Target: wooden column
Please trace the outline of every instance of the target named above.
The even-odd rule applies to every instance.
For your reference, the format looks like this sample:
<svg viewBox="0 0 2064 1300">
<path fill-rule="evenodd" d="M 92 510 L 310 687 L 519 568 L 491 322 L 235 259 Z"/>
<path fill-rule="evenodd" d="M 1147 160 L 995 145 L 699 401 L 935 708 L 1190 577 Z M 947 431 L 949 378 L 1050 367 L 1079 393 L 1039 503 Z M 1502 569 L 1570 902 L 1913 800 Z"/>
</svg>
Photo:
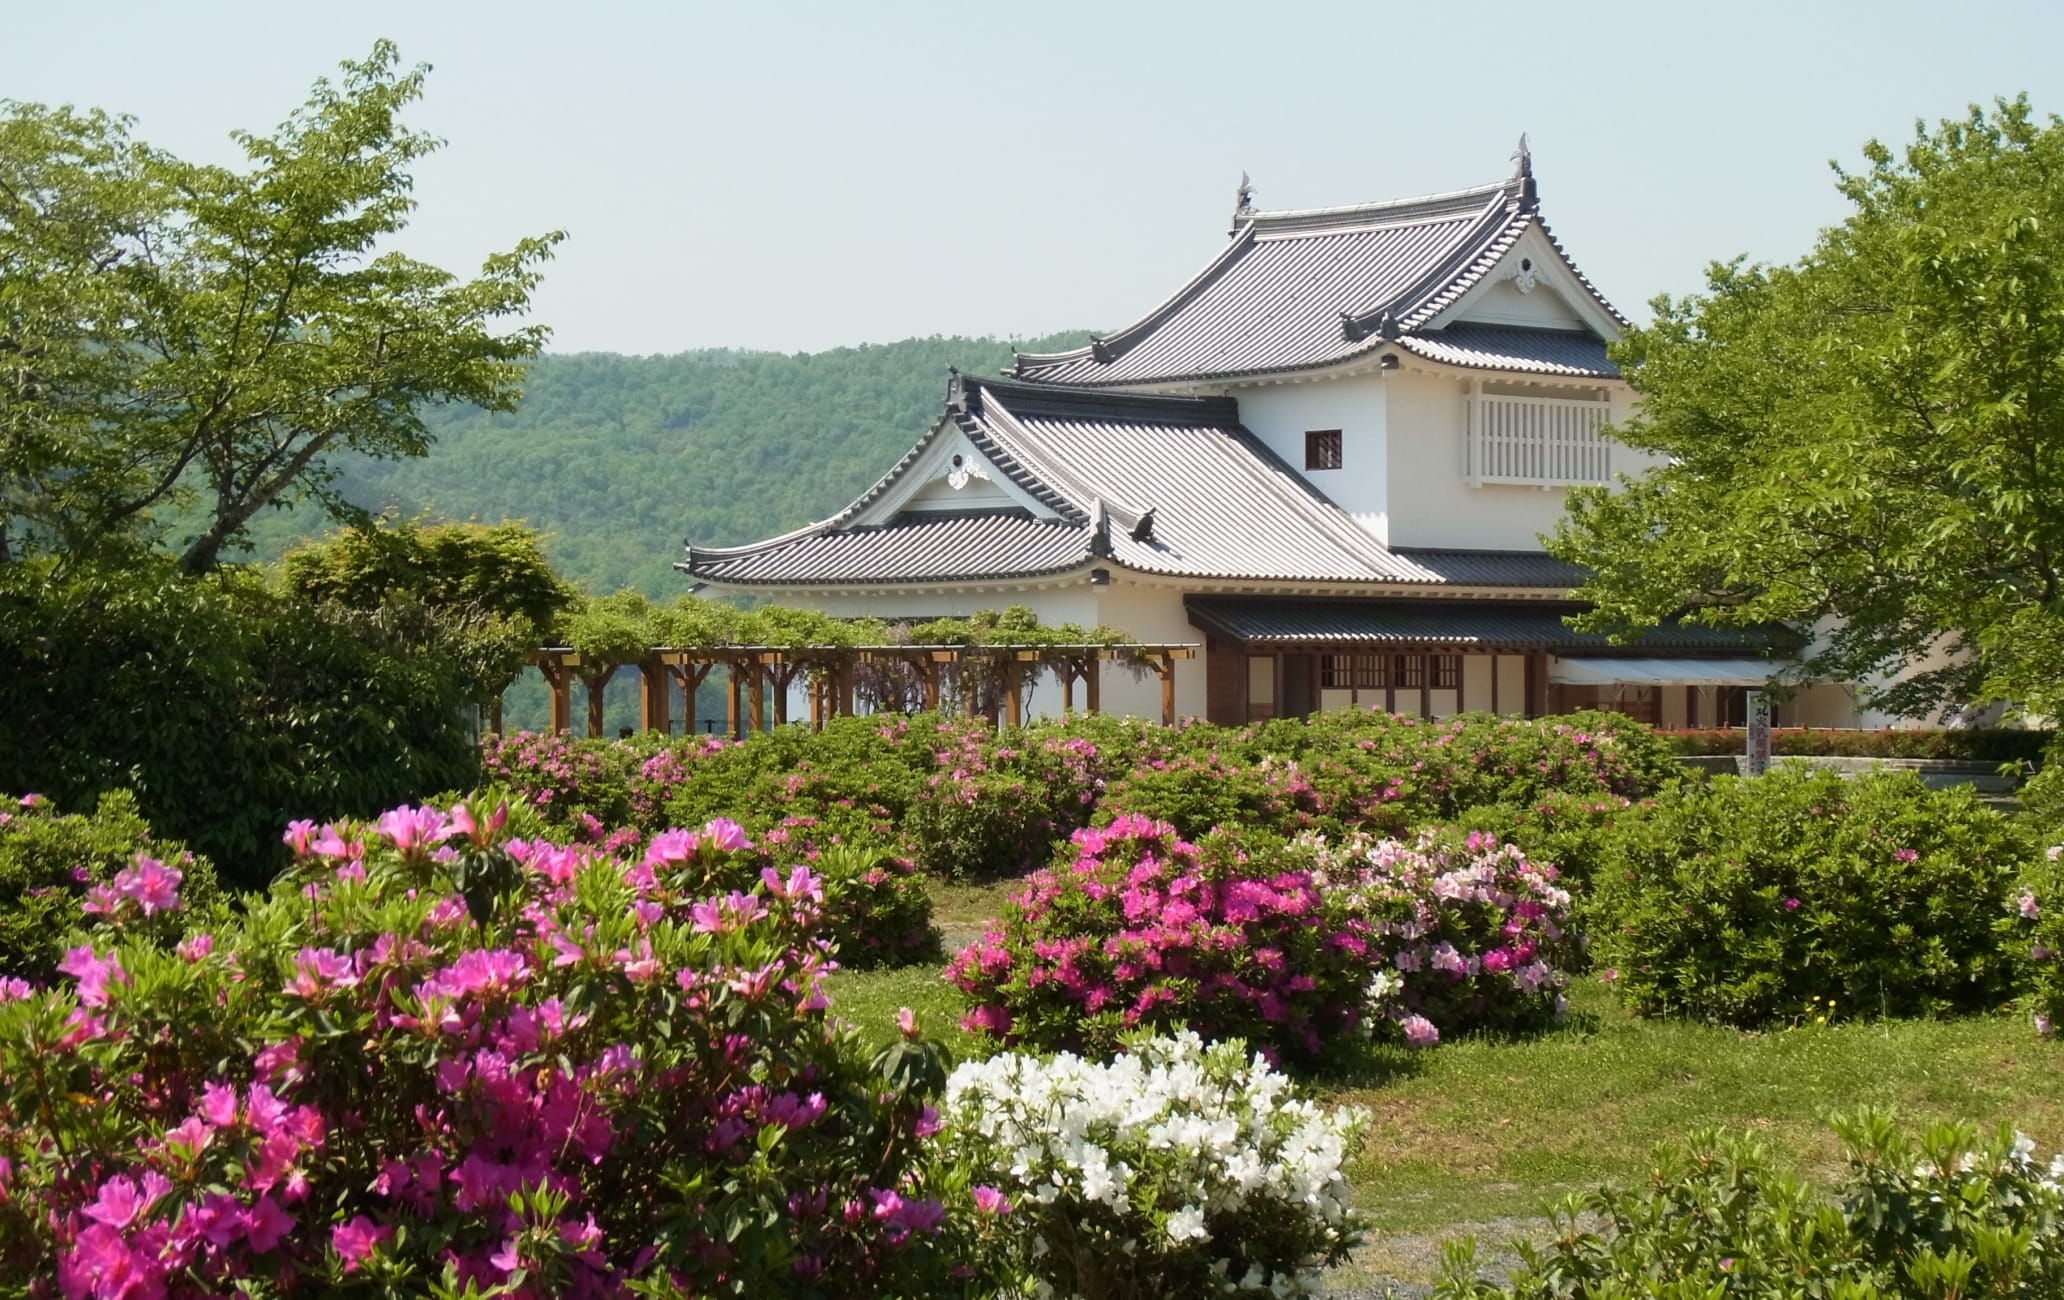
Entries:
<svg viewBox="0 0 2064 1300">
<path fill-rule="evenodd" d="M 1527 656 L 1527 694 L 1526 717 L 1544 717 L 1549 711 L 1548 655 L 1543 651 L 1530 651 Z"/>
<path fill-rule="evenodd" d="M 742 710 L 744 684 L 742 667 L 738 661 L 732 660 L 727 665 L 727 731 L 734 740 L 742 740 L 744 736 Z"/>
<path fill-rule="evenodd" d="M 836 678 L 836 693 L 834 704 L 838 716 L 852 716 L 855 712 L 855 695 L 856 661 L 849 652 L 839 661 Z"/>
<path fill-rule="evenodd" d="M 670 700 L 671 688 L 670 671 L 654 657 L 649 657 L 639 664 L 641 678 L 640 711 L 640 730 L 671 734 L 671 715 Z M 692 716 L 692 701 L 688 711 Z"/>
<path fill-rule="evenodd" d="M 502 735 L 504 726 L 504 694 L 506 690 L 505 686 L 493 694 L 488 707 L 488 729 L 496 735 Z"/>
<path fill-rule="evenodd" d="M 1014 728 L 1023 726 L 1022 690 L 1023 668 L 1021 664 L 1014 660 L 1003 663 L 1004 711 L 1008 725 Z"/>
<path fill-rule="evenodd" d="M 1060 682 L 1063 698 L 1063 717 L 1071 715 L 1074 709 L 1076 675 L 1078 670 L 1074 660 L 1055 664 L 1055 672 Z"/>
<path fill-rule="evenodd" d="M 586 693 L 587 733 L 592 739 L 604 736 L 605 716 L 605 697 L 606 685 L 615 671 L 613 665 L 594 669 L 584 669 L 581 674 Z"/>
<path fill-rule="evenodd" d="M 570 731 L 571 723 L 570 688 L 571 682 L 571 672 L 561 664 L 541 662 L 537 665 L 550 690 L 550 700 L 548 718 L 548 727 L 551 734 L 564 734 Z"/>
<path fill-rule="evenodd" d="M 1173 726 L 1176 720 L 1175 679 L 1175 665 L 1173 657 L 1165 653 L 1158 656 L 1156 669 L 1161 681 L 1162 722 L 1164 726 Z"/>
<path fill-rule="evenodd" d="M 826 712 L 826 705 L 831 693 L 827 670 L 807 675 L 809 722 L 814 731 L 822 731 Z"/>
<path fill-rule="evenodd" d="M 700 663 L 673 665 L 666 670 L 679 683 L 683 700 L 683 734 L 696 734 L 696 697 L 700 687 L 706 680 L 715 667 L 714 663 Z"/>
<path fill-rule="evenodd" d="M 747 699 L 749 725 L 754 734 L 766 731 L 765 665 L 756 660 L 748 668 L 746 676 L 748 693 Z M 785 712 L 785 702 L 780 708 Z"/>
<path fill-rule="evenodd" d="M 929 657 L 921 666 L 924 683 L 925 709 L 929 712 L 937 712 L 940 706 L 941 690 L 941 662 L 935 657 Z"/>
<path fill-rule="evenodd" d="M 1101 713 L 1101 655 L 1088 660 L 1085 676 L 1085 705 L 1087 712 L 1093 715 Z"/>
</svg>

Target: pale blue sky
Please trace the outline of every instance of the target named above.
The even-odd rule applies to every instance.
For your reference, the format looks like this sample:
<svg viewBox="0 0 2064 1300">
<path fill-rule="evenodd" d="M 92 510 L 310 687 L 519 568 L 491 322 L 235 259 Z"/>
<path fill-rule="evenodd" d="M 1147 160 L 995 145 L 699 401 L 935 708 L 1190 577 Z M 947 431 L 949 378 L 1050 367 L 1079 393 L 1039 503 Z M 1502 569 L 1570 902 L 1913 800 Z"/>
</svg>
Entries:
<svg viewBox="0 0 2064 1300">
<path fill-rule="evenodd" d="M 1915 118 L 1960 115 L 1965 104 L 2026 89 L 2042 112 L 2064 112 L 2064 3 L 1966 3 L 1472 4 L 800 4 L 274 3 L 0 0 L 0 97 L 94 105 L 135 115 L 143 139 L 191 156 L 227 158 L 232 127 L 269 128 L 301 101 L 311 80 L 387 35 L 435 70 L 413 122 L 450 141 L 417 175 L 421 209 L 404 247 L 455 270 L 524 234 L 564 227 L 570 236 L 535 302 L 560 351 L 670 352 L 711 345 L 801 350 L 938 333 L 1020 334 L 1123 324 L 1151 307 L 1217 250 L 1243 168 L 1264 207 L 1320 206 L 1457 188 L 1501 177 L 1519 133 L 1530 133 L 1546 218 L 1593 281 L 1630 313 L 1656 293 L 1693 290 L 1713 257 L 1792 258 L 1842 212 L 1826 162 L 1857 162 L 1865 138 L 1905 139 Z"/>
</svg>

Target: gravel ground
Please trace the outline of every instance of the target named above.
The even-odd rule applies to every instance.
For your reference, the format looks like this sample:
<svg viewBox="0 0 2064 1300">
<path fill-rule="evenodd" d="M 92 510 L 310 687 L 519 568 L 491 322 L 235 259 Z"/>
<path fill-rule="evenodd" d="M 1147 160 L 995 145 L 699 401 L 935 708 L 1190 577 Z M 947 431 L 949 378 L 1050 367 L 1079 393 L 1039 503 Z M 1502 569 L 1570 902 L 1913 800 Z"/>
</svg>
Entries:
<svg viewBox="0 0 2064 1300">
<path fill-rule="evenodd" d="M 1437 1233 L 1373 1233 L 1348 1263 L 1332 1271 L 1327 1278 L 1327 1300 L 1416 1300 L 1429 1294 L 1440 1263 L 1442 1242 L 1468 1235 L 1476 1237 L 1480 1275 L 1492 1281 L 1502 1281 L 1508 1270 L 1521 1262 L 1506 1244 L 1514 1237 L 1538 1236 L 1544 1224 L 1540 1219 L 1507 1218 L 1483 1222 L 1452 1225 Z"/>
</svg>

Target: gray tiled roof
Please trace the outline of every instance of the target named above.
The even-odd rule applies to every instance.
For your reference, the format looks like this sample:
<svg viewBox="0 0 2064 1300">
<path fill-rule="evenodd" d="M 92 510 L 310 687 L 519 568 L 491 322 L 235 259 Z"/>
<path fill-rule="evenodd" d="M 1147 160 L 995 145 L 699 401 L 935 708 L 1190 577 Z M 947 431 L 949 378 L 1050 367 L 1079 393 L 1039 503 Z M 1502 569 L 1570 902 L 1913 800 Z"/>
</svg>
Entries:
<svg viewBox="0 0 2064 1300">
<path fill-rule="evenodd" d="M 697 578 L 716 583 L 747 585 L 953 581 L 1060 573 L 1088 563 L 1091 533 L 1086 525 L 1038 520 L 1021 509 L 953 512 L 905 512 L 884 526 L 808 531 L 751 547 L 706 550 L 689 547 L 686 569 Z"/>
<path fill-rule="evenodd" d="M 1282 462 L 1238 423 L 1236 405 L 1228 399 L 1168 398 L 1058 390 L 972 381 L 965 385 L 968 415 L 999 447 L 1092 513 L 1100 500 L 1113 519 L 1108 535 L 1112 559 L 1138 571 L 1182 576 L 1429 583 L 1439 576 L 1396 555 Z M 1134 521 L 1150 508 L 1155 516 L 1149 540 L 1134 540 Z"/>
<path fill-rule="evenodd" d="M 1616 650 L 1603 635 L 1573 631 L 1562 620 L 1587 608 L 1570 602 L 1516 602 L 1408 599 L 1384 600 L 1278 597 L 1231 597 L 1194 595 L 1185 597 L 1186 608 L 1196 626 L 1240 641 L 1296 645 L 1345 644 L 1349 645 L 1430 644 L 1575 652 Z M 1646 631 L 1631 642 L 1631 649 L 1658 651 L 1725 652 L 1737 655 L 1769 645 L 1773 632 L 1674 625 Z"/>
<path fill-rule="evenodd" d="M 1617 378 L 1621 372 L 1607 357 L 1605 341 L 1590 333 L 1462 323 L 1424 333 L 1403 335 L 1396 341 L 1399 347 L 1428 359 L 1456 366 L 1584 377 Z"/>
<path fill-rule="evenodd" d="M 958 379 L 949 393 L 947 417 L 889 474 L 832 519 L 748 546 L 717 549 L 690 547 L 683 569 L 700 580 L 735 586 L 947 581 L 1052 575 L 1102 560 L 1144 573 L 1201 578 L 1426 584 L 1475 581 L 1442 573 L 1497 565 L 1444 553 L 1436 566 L 1393 552 L 1242 428 L 1232 399 L 1165 397 Z M 923 449 L 951 430 L 959 430 L 1052 518 L 1049 522 L 1022 510 L 973 514 L 904 514 L 868 528 L 856 524 L 916 464 Z"/>
<path fill-rule="evenodd" d="M 1442 582 L 1473 586 L 1569 589 L 1578 585 L 1589 576 L 1586 570 L 1541 552 L 1398 547 L 1393 553 L 1435 573 Z"/>
<path fill-rule="evenodd" d="M 1018 354 L 1014 373 L 1020 379 L 1045 384 L 1110 386 L 1256 375 L 1313 368 L 1345 361 L 1410 336 L 1471 289 L 1530 228 L 1555 242 L 1540 220 L 1531 172 L 1525 161 L 1512 177 L 1498 184 L 1419 199 L 1307 211 L 1242 213 L 1230 244 L 1178 292 L 1140 321 L 1085 348 L 1059 354 Z M 1620 316 L 1579 273 L 1578 281 L 1605 312 Z M 1526 367 L 1545 373 L 1594 373 L 1553 370 L 1541 363 Z M 1457 364 L 1498 364 L 1483 358 Z"/>
</svg>

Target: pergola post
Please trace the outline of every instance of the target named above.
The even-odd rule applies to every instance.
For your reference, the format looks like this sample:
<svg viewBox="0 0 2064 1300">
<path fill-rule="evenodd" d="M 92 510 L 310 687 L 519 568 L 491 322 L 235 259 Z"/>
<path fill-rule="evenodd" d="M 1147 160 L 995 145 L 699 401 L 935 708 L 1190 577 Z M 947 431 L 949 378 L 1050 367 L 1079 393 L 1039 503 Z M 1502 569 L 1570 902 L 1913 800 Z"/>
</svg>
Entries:
<svg viewBox="0 0 2064 1300">
<path fill-rule="evenodd" d="M 940 708 L 942 663 L 936 652 L 925 660 L 921 666 L 923 676 L 925 707 L 926 711 L 936 713 Z"/>
<path fill-rule="evenodd" d="M 765 666 L 756 658 L 748 669 L 748 709 L 750 730 L 756 734 L 766 731 Z"/>
<path fill-rule="evenodd" d="M 727 662 L 727 707 L 726 730 L 735 741 L 744 739 L 743 723 L 741 715 L 743 685 L 741 664 L 735 659 Z"/>
<path fill-rule="evenodd" d="M 1087 663 L 1085 673 L 1085 701 L 1086 711 L 1092 715 L 1101 714 L 1101 656 L 1090 658 Z"/>
<path fill-rule="evenodd" d="M 828 678 L 830 670 L 826 669 L 808 675 L 808 692 L 809 722 L 814 731 L 822 731 L 830 692 Z"/>
<path fill-rule="evenodd" d="M 837 716 L 851 716 L 856 712 L 855 699 L 856 660 L 849 651 L 839 659 L 835 677 L 836 695 L 834 702 Z"/>
<path fill-rule="evenodd" d="M 1023 726 L 1022 691 L 1023 668 L 1019 663 L 1013 660 L 1002 664 L 1005 708 L 1005 717 L 1008 725 L 1014 728 Z"/>
<path fill-rule="evenodd" d="M 548 728 L 551 734 L 557 735 L 569 733 L 571 726 L 570 687 L 570 672 L 554 659 L 540 659 L 537 665 L 549 688 Z"/>
<path fill-rule="evenodd" d="M 683 700 L 683 733 L 687 735 L 696 734 L 696 698 L 700 688 L 716 666 L 714 662 L 685 663 L 668 666 L 665 671 L 679 683 Z"/>
<path fill-rule="evenodd" d="M 604 736 L 605 724 L 606 686 L 615 669 L 615 665 L 584 666 L 580 672 L 586 695 L 587 735 L 593 739 Z"/>
<path fill-rule="evenodd" d="M 649 656 L 639 664 L 641 690 L 640 695 L 640 730 L 671 734 L 671 672 L 654 656 Z M 688 708 L 692 715 L 692 702 Z"/>
<path fill-rule="evenodd" d="M 1156 657 L 1156 671 L 1160 678 L 1161 686 L 1162 722 L 1164 726 L 1173 726 L 1176 720 L 1175 685 L 1175 670 L 1173 657 L 1165 652 Z"/>
</svg>

